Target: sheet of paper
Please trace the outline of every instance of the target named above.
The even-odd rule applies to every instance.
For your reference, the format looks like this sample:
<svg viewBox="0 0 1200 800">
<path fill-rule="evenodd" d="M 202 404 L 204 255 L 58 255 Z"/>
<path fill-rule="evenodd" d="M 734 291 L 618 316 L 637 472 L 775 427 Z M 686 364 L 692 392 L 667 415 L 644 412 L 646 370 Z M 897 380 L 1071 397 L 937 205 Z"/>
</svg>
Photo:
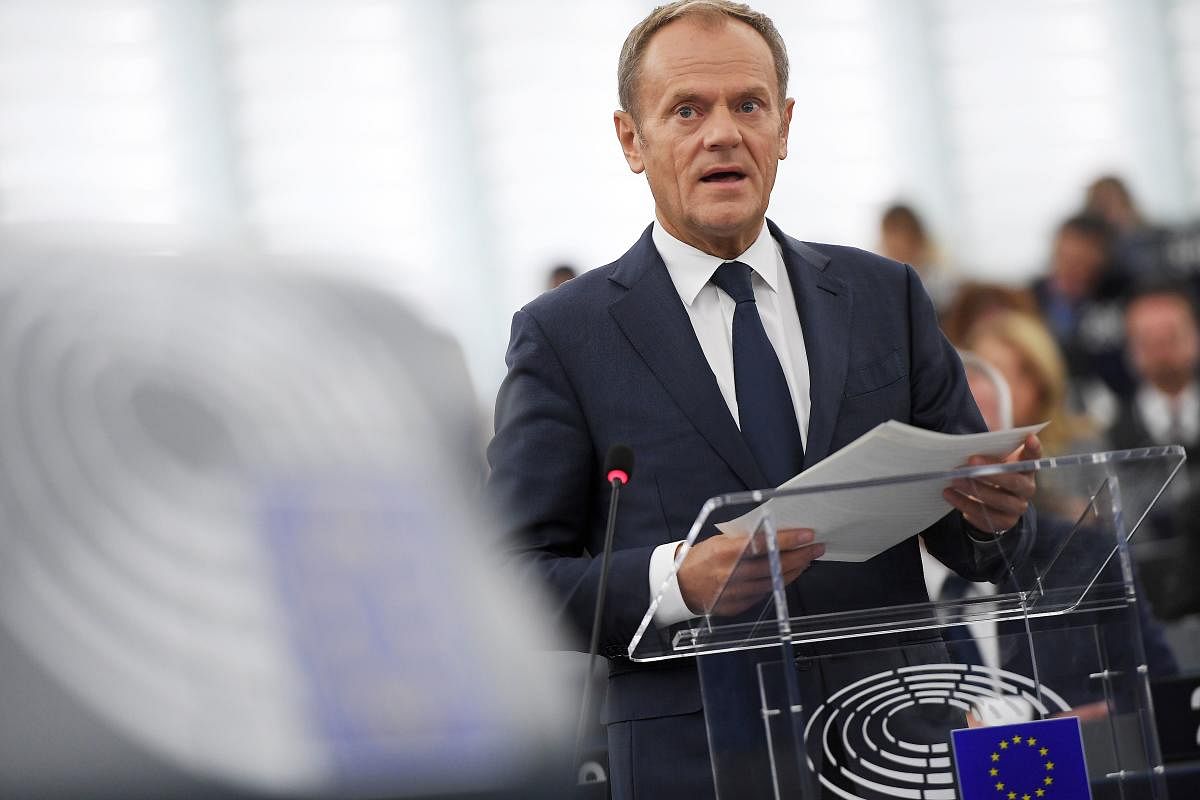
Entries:
<svg viewBox="0 0 1200 800">
<path fill-rule="evenodd" d="M 932 525 L 953 508 L 942 498 L 943 483 L 929 481 L 887 485 L 772 499 L 740 517 L 716 526 L 725 534 L 750 535 L 769 512 L 773 514 L 777 528 L 812 528 L 818 541 L 827 544 L 824 560 L 862 562 Z M 1039 432 L 1047 423 L 1008 430 L 962 435 L 935 432 L 889 420 L 784 484 L 779 488 L 800 488 L 913 474 L 944 472 L 963 465 L 972 454 L 1003 456 L 1015 450 L 1029 434 Z"/>
</svg>

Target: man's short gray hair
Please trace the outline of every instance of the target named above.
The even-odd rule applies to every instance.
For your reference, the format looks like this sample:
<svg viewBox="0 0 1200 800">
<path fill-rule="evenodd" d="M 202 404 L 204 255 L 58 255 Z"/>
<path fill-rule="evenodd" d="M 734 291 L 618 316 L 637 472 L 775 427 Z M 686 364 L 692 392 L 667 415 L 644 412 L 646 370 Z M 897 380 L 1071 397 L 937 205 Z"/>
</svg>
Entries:
<svg viewBox="0 0 1200 800">
<path fill-rule="evenodd" d="M 764 38 L 773 56 L 780 104 L 787 95 L 789 63 L 784 41 L 770 18 L 744 4 L 721 0 L 677 0 L 671 3 L 658 7 L 632 29 L 623 45 L 618 66 L 618 91 L 620 106 L 637 120 L 640 110 L 637 106 L 637 93 L 643 56 L 652 36 L 669 23 L 685 17 L 694 17 L 716 22 L 724 18 L 736 19 L 749 25 Z"/>
</svg>

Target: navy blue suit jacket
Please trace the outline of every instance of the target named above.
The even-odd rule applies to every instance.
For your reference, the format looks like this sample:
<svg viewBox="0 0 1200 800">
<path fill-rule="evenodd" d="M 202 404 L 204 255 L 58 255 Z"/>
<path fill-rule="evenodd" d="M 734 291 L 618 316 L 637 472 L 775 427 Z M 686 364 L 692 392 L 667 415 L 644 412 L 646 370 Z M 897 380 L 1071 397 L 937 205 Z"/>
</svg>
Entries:
<svg viewBox="0 0 1200 800">
<path fill-rule="evenodd" d="M 694 663 L 633 664 L 623 656 L 649 604 L 648 564 L 655 546 L 683 538 L 703 502 L 712 495 L 767 485 L 723 398 L 649 230 L 616 262 L 588 272 L 530 303 L 515 315 L 507 358 L 508 374 L 497 399 L 495 436 L 489 448 L 491 494 L 504 505 L 518 565 L 548 584 L 564 615 L 587 643 L 599 575 L 608 497 L 601 464 L 610 445 L 627 443 L 637 456 L 634 478 L 622 493 L 600 643 L 611 662 L 606 721 L 641 720 L 699 711 L 701 703 Z M 811 411 L 804 467 L 810 466 L 891 418 L 935 431 L 962 433 L 985 430 L 956 354 L 939 331 L 932 305 L 912 268 L 854 248 L 800 243 L 767 222 L 781 247 L 803 329 L 811 378 Z M 862 564 L 816 562 L 795 584 L 805 612 L 819 613 L 927 600 L 915 537 Z M 929 551 L 968 578 L 998 578 L 1002 564 L 994 545 L 974 545 L 955 512 L 924 532 Z M 937 632 L 913 642 L 944 652 Z"/>
</svg>

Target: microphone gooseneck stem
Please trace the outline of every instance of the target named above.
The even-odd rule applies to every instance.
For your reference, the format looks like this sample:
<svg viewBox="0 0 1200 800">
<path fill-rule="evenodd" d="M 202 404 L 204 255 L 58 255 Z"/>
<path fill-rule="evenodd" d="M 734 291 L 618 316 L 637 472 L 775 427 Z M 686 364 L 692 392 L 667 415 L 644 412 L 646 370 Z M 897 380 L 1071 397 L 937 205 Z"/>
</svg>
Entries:
<svg viewBox="0 0 1200 800">
<path fill-rule="evenodd" d="M 612 478 L 611 483 L 612 489 L 601 563 L 601 571 L 594 611 L 589 648 L 589 654 L 574 749 L 573 768 L 577 771 L 581 764 L 580 760 L 584 735 L 589 721 L 589 714 L 594 678 L 594 668 L 598 651 L 601 622 L 606 594 L 620 488 L 622 481 L 618 478 Z"/>
</svg>

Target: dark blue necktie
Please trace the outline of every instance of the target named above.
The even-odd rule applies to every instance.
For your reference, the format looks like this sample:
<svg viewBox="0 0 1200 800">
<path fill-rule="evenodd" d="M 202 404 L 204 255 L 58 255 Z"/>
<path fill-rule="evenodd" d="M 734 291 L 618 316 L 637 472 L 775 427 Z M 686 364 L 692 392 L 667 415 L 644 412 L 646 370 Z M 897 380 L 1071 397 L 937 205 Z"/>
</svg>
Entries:
<svg viewBox="0 0 1200 800">
<path fill-rule="evenodd" d="M 723 263 L 713 274 L 712 282 L 737 302 L 731 331 L 736 395 L 741 432 L 770 486 L 775 488 L 801 471 L 804 455 L 803 444 L 794 407 L 782 367 L 762 324 L 751 286 L 751 267 L 736 261 Z"/>
<path fill-rule="evenodd" d="M 947 642 L 949 652 L 955 663 L 983 666 L 984 664 L 981 651 L 971 631 L 964 625 L 945 627 L 942 633 Z M 971 582 L 955 573 L 950 572 L 943 583 L 939 595 L 939 600 L 946 602 L 963 600 L 971 588 Z"/>
</svg>

